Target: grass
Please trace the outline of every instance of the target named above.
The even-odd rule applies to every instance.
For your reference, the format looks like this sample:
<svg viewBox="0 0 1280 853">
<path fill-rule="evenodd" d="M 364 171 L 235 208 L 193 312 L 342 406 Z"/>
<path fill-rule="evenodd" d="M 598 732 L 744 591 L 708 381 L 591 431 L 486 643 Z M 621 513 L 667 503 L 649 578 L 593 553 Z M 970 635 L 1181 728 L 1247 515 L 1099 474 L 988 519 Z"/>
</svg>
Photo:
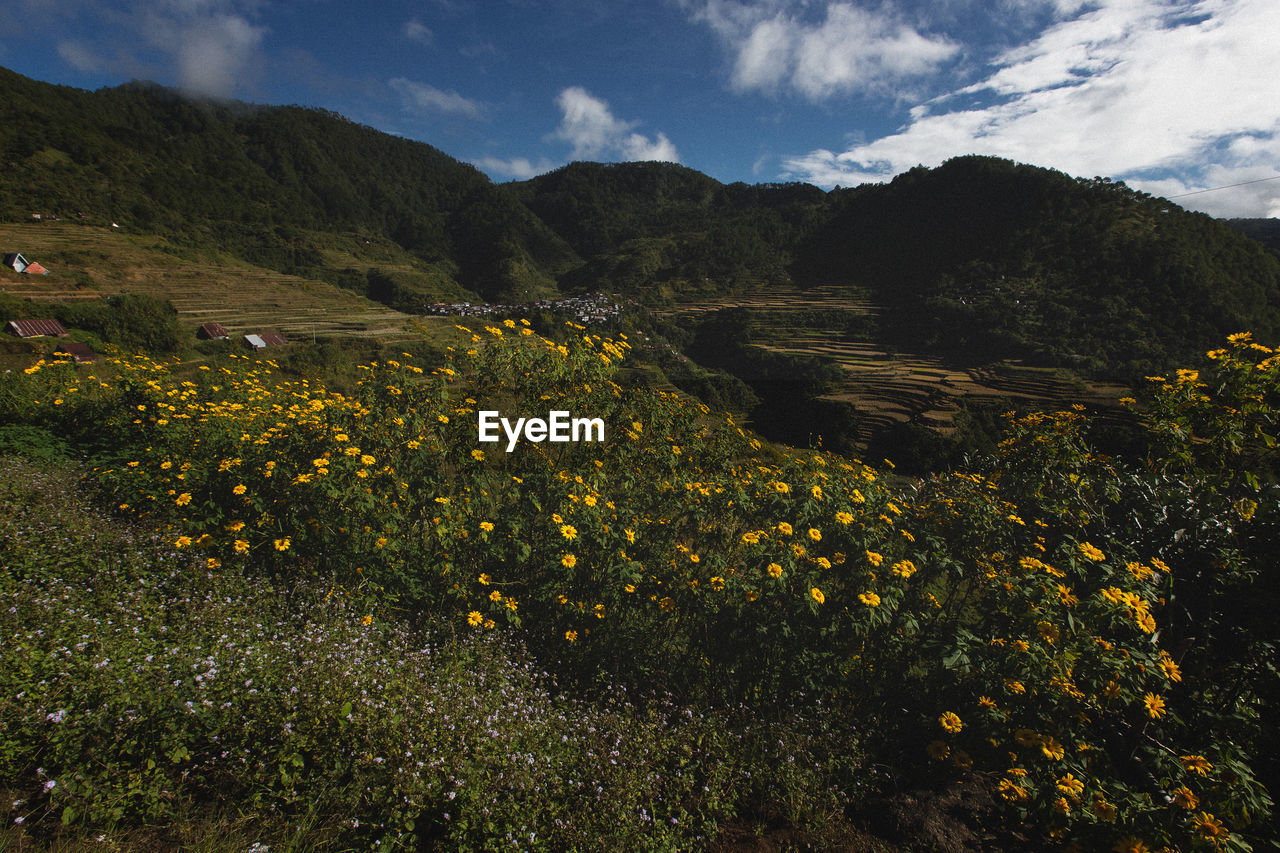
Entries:
<svg viewBox="0 0 1280 853">
<path fill-rule="evenodd" d="M 407 331 L 411 317 L 326 282 L 304 279 L 256 266 L 221 253 L 181 249 L 156 236 L 134 234 L 68 222 L 0 223 L 0 246 L 40 262 L 51 270 L 49 276 L 28 276 L 0 270 L 0 285 L 6 292 L 25 298 L 49 301 L 95 298 L 117 293 L 137 293 L 169 299 L 178 310 L 180 321 L 193 329 L 206 322 L 218 322 L 234 335 L 250 332 L 276 331 L 297 339 L 314 335 L 376 338 L 391 341 L 413 338 Z M 335 260 L 359 269 L 385 264 L 394 269 L 411 267 L 406 255 L 372 244 L 358 257 L 351 251 L 333 250 Z"/>
<path fill-rule="evenodd" d="M 307 581 L 282 586 L 229 571 L 217 573 L 174 551 L 165 537 L 112 521 L 95 504 L 80 471 L 71 465 L 6 457 L 0 467 L 0 538 L 3 657 L 0 702 L 12 733 L 0 746 L 6 800 L 0 850 L 368 850 L 375 842 L 475 849 L 689 849 L 707 846 L 741 807 L 781 821 L 798 838 L 840 837 L 850 831 L 838 818 L 843 796 L 829 788 L 830 760 L 848 761 L 819 717 L 760 721 L 742 709 L 692 711 L 660 696 L 636 696 L 602 683 L 588 690 L 561 688 L 522 651 L 518 634 L 456 637 L 446 628 L 374 621 Z"/>
</svg>

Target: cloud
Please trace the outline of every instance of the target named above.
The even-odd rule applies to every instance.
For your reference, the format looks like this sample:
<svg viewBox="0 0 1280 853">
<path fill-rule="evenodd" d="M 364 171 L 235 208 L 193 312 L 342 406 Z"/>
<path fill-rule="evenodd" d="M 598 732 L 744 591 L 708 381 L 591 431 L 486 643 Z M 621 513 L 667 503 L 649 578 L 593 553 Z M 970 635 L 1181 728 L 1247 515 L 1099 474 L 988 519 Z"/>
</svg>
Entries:
<svg viewBox="0 0 1280 853">
<path fill-rule="evenodd" d="M 710 26 L 727 46 L 733 60 L 729 83 L 736 92 L 760 91 L 771 93 L 791 90 L 814 102 L 852 93 L 892 94 L 906 80 L 933 73 L 959 52 L 959 46 L 947 38 L 924 35 L 888 10 L 873 11 L 847 2 L 826 3 L 822 20 L 805 20 L 804 13 L 813 3 L 779 0 L 749 4 L 733 0 L 706 0 L 692 7 L 694 18 Z"/>
<path fill-rule="evenodd" d="M 571 87 L 563 90 L 557 98 L 557 104 L 562 112 L 562 121 L 550 138 L 570 143 L 573 149 L 572 156 L 576 159 L 617 158 L 628 161 L 653 160 L 679 162 L 679 156 L 675 147 L 661 131 L 653 139 L 631 131 L 639 122 L 625 122 L 615 118 L 606 102 L 593 96 L 582 87 Z"/>
<path fill-rule="evenodd" d="M 472 163 L 489 174 L 521 180 L 526 180 L 553 170 L 558 166 L 543 157 L 535 164 L 527 158 L 519 157 L 504 159 L 493 157 L 482 157 Z"/>
<path fill-rule="evenodd" d="M 825 185 L 879 181 L 918 164 L 935 165 L 956 154 L 983 153 L 1054 167 L 1080 176 L 1107 175 L 1172 194 L 1253 179 L 1261 171 L 1280 172 L 1280 81 L 1273 70 L 1280 66 L 1280 4 L 1270 0 L 1101 0 L 1089 5 L 1059 0 L 1058 18 L 1032 39 L 995 57 L 994 70 L 979 82 L 955 90 L 911 110 L 909 122 L 897 132 L 841 151 L 817 150 L 784 161 L 784 174 Z M 1280 194 L 1279 184 L 1258 184 L 1236 198 L 1269 199 L 1273 211 Z M 1207 193 L 1190 201 L 1198 207 L 1227 210 L 1226 194 L 1213 199 Z"/>
<path fill-rule="evenodd" d="M 428 84 L 416 82 L 402 77 L 397 77 L 389 81 L 389 86 L 399 94 L 405 107 L 416 112 L 431 112 L 449 114 L 471 119 L 483 119 L 485 110 L 480 102 L 468 99 L 455 92 L 446 92 Z"/>
<path fill-rule="evenodd" d="M 148 43 L 171 61 L 179 86 L 191 93 L 217 97 L 231 97 L 243 89 L 259 69 L 263 59 L 262 46 L 268 30 L 251 22 L 258 5 L 252 0 L 170 0 L 149 6 L 135 17 L 119 21 L 125 26 L 136 29 Z"/>
<path fill-rule="evenodd" d="M 58 56 L 78 71 L 87 72 L 94 72 L 105 68 L 106 64 L 89 45 L 79 41 L 62 41 L 57 46 Z"/>
<path fill-rule="evenodd" d="M 432 31 L 417 20 L 409 20 L 404 26 L 402 31 L 405 37 L 412 41 L 418 42 L 425 45 L 431 44 L 434 38 Z"/>
<path fill-rule="evenodd" d="M 186 26 L 175 51 L 179 83 L 184 89 L 201 94 L 223 97 L 229 97 L 237 91 L 241 74 L 256 56 L 266 30 L 252 25 L 242 17 L 227 15 L 218 15 L 213 17 L 196 19 Z"/>
</svg>

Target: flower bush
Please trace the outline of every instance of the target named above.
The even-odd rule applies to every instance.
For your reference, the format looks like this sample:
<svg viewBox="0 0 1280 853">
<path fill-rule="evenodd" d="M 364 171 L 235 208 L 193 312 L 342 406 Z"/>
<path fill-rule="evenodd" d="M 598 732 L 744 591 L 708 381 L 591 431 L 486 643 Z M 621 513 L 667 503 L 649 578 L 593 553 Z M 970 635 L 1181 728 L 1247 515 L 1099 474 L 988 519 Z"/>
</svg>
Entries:
<svg viewBox="0 0 1280 853">
<path fill-rule="evenodd" d="M 283 377 L 272 362 L 239 357 L 184 377 L 147 358 L 120 358 L 111 375 L 87 381 L 59 373 L 29 392 L 39 418 L 75 420 L 91 408 L 102 425 L 98 475 L 121 513 L 164 525 L 167 546 L 211 571 L 263 571 L 277 582 L 315 585 L 376 624 L 444 624 L 469 641 L 512 632 L 538 661 L 578 685 L 598 680 L 665 692 L 697 708 L 744 707 L 764 716 L 818 706 L 899 778 L 919 780 L 978 779 L 993 792 L 1010 822 L 1083 849 L 1245 849 L 1269 819 L 1270 798 L 1256 771 L 1278 750 L 1272 721 L 1275 584 L 1266 575 L 1277 544 L 1274 450 L 1280 361 L 1246 335 L 1209 354 L 1210 366 L 1155 380 L 1149 401 L 1133 415 L 1147 451 L 1124 461 L 1094 451 L 1084 409 L 1011 418 L 1008 435 L 992 463 L 907 484 L 843 456 L 765 446 L 732 419 L 670 395 L 619 385 L 615 371 L 630 345 L 571 325 L 560 342 L 510 321 L 465 334 L 442 365 L 417 365 L 408 357 L 367 365 L 355 394 Z M 539 417 L 552 408 L 605 420 L 606 442 L 480 444 L 476 414 L 483 409 Z"/>
</svg>

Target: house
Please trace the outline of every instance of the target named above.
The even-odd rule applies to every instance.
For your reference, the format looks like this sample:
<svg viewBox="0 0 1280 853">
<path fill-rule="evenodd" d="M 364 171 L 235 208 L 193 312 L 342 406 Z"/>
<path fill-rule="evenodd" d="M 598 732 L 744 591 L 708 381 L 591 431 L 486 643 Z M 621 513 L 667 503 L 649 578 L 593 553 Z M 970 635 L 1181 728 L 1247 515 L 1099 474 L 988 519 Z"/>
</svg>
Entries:
<svg viewBox="0 0 1280 853">
<path fill-rule="evenodd" d="M 98 355 L 89 345 L 83 343 L 72 341 L 69 341 L 58 344 L 55 354 L 64 353 L 70 355 L 74 362 L 78 364 L 88 364 L 96 362 Z"/>
<path fill-rule="evenodd" d="M 3 260 L 4 266 L 14 269 L 17 273 L 36 274 L 44 275 L 48 274 L 48 270 L 38 263 L 28 261 L 21 253 L 10 253 L 5 255 Z"/>
<path fill-rule="evenodd" d="M 273 333 L 263 333 L 261 334 L 248 334 L 244 335 L 244 339 L 248 346 L 256 351 L 270 347 L 283 346 L 289 342 L 281 335 Z"/>
<path fill-rule="evenodd" d="M 69 332 L 55 319 L 31 319 L 29 320 L 15 320 L 8 323 L 7 329 L 20 338 L 27 338 L 45 336 L 66 337 Z"/>
<path fill-rule="evenodd" d="M 251 348 L 256 351 L 266 348 L 267 345 L 263 338 L 256 334 L 245 334 L 243 338 L 247 345 Z"/>
<path fill-rule="evenodd" d="M 229 339 L 229 334 L 226 329 L 217 323 L 205 323 L 200 326 L 197 332 L 197 337 L 207 340 L 224 340 Z"/>
</svg>

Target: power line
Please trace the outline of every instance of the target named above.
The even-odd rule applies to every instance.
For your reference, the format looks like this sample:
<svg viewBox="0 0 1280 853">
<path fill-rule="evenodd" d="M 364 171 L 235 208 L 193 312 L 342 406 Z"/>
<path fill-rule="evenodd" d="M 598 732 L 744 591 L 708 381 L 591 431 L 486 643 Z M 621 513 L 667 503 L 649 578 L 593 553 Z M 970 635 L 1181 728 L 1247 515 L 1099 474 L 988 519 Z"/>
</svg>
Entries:
<svg viewBox="0 0 1280 853">
<path fill-rule="evenodd" d="M 1252 180 L 1234 184 L 1200 190 L 1166 197 L 1169 199 L 1174 199 L 1211 192 L 1224 189 L 1232 188 L 1269 181 L 1280 180 L 1280 175 L 1265 178 Z"/>
</svg>

